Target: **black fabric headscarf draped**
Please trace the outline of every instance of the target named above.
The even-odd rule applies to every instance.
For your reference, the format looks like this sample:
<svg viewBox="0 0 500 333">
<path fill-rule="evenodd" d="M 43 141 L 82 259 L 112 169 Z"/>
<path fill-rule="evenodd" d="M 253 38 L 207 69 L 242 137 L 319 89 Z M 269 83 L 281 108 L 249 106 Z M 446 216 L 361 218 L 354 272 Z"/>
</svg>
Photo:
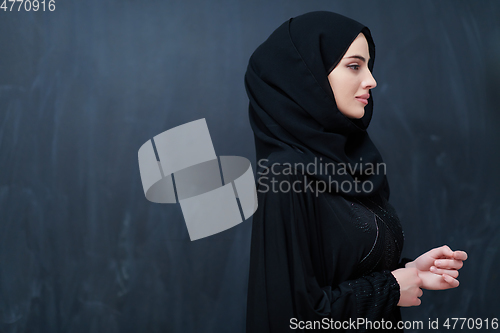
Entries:
<svg viewBox="0 0 500 333">
<path fill-rule="evenodd" d="M 383 163 L 381 155 L 365 131 L 372 117 L 373 101 L 371 96 L 365 108 L 365 115 L 360 119 L 351 119 L 345 116 L 338 110 L 327 76 L 336 66 L 359 33 L 363 33 L 368 42 L 370 55 L 369 67 L 372 71 L 375 54 L 375 48 L 369 29 L 358 22 L 335 13 L 320 11 L 305 14 L 291 19 L 281 25 L 251 56 L 245 77 L 245 84 L 250 101 L 249 110 L 251 125 L 255 135 L 257 160 L 267 159 L 271 162 L 276 162 L 307 165 L 309 163 L 333 163 L 339 168 L 349 164 L 353 170 L 347 174 L 337 173 L 328 175 L 317 171 L 309 175 L 318 180 L 328 181 L 335 180 L 339 182 L 370 181 L 373 186 L 372 191 L 359 193 L 352 185 L 350 192 L 340 188 L 341 194 L 349 196 L 365 196 L 380 191 L 388 197 L 388 187 L 385 174 L 374 174 L 373 169 L 369 172 L 367 166 Z"/>
</svg>

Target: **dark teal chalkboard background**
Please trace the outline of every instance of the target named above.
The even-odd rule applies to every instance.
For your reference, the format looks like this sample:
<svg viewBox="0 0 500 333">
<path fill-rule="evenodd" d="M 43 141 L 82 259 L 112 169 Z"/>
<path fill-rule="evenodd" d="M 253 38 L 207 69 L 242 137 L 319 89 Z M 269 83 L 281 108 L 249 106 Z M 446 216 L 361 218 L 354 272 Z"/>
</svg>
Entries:
<svg viewBox="0 0 500 333">
<path fill-rule="evenodd" d="M 250 54 L 275 28 L 290 17 L 314 10 L 334 10 L 370 26 L 377 48 L 374 75 L 379 84 L 374 92 L 374 116 L 369 132 L 385 158 L 392 190 L 391 201 L 398 211 L 406 234 L 405 256 L 413 257 L 442 244 L 467 251 L 470 257 L 460 274 L 461 287 L 454 290 L 424 293 L 421 306 L 403 310 L 403 319 L 427 321 L 439 317 L 500 318 L 500 173 L 500 1 L 360 1 L 252 0 L 200 1 L 56 0 L 55 12 L 0 11 L 0 331 L 57 333 L 114 332 L 244 332 L 251 221 L 209 238 L 190 242 L 179 205 L 153 204 L 144 198 L 136 154 L 143 142 L 168 129 L 199 118 L 206 118 L 217 154 L 245 156 L 255 163 L 253 138 L 248 119 L 243 77 Z"/>
</svg>

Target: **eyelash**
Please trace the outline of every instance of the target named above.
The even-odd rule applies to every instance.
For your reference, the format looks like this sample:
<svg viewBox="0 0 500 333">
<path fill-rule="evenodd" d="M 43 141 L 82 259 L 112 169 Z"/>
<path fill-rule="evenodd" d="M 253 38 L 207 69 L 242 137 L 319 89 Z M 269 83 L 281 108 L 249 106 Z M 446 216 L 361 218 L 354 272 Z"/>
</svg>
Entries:
<svg viewBox="0 0 500 333">
<path fill-rule="evenodd" d="M 351 64 L 347 66 L 349 68 L 355 70 L 359 70 L 359 67 L 361 67 L 357 64 Z"/>
</svg>

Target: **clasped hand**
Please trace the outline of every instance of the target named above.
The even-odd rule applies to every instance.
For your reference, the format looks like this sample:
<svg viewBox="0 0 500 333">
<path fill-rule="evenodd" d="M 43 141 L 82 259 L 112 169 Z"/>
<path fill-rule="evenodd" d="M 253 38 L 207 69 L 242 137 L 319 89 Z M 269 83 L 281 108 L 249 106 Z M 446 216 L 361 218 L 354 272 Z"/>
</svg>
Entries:
<svg viewBox="0 0 500 333">
<path fill-rule="evenodd" d="M 413 261 L 406 264 L 404 268 L 396 270 L 392 272 L 400 286 L 400 297 L 399 306 L 417 306 L 421 303 L 419 298 L 423 293 L 421 289 L 434 290 L 443 290 L 458 287 L 459 283 L 457 279 L 459 274 L 458 271 L 463 265 L 463 261 L 467 260 L 467 253 L 463 251 L 452 251 L 448 246 L 444 246 L 433 249 L 423 254 Z"/>
</svg>

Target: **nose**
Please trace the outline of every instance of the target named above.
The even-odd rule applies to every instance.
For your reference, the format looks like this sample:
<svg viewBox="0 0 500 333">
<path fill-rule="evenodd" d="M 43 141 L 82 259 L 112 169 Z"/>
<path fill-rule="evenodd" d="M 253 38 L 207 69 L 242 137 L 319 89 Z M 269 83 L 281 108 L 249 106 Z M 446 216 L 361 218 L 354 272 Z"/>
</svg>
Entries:
<svg viewBox="0 0 500 333">
<path fill-rule="evenodd" d="M 364 89 L 372 89 L 376 87 L 377 85 L 377 83 L 372 74 L 370 70 L 367 70 L 367 74 L 364 80 L 363 79 L 363 84 L 362 84 Z"/>
</svg>

